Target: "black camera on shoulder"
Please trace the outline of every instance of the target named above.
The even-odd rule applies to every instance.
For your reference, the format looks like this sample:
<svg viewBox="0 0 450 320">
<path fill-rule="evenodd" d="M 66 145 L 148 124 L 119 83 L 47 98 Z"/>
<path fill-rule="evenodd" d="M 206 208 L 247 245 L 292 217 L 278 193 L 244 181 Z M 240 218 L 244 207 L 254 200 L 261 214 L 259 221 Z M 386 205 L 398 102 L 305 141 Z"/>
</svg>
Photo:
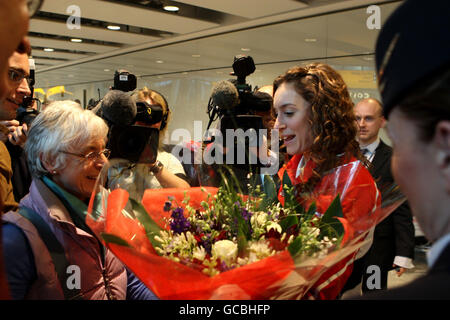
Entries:
<svg viewBox="0 0 450 320">
<path fill-rule="evenodd" d="M 134 163 L 155 163 L 157 157 L 159 138 L 159 132 L 157 129 L 133 124 L 134 125 L 111 125 L 109 130 L 107 148 L 111 149 L 111 159 L 117 158 L 124 159 Z"/>
<path fill-rule="evenodd" d="M 111 90 L 105 95 L 101 101 L 92 111 L 105 120 L 109 128 L 107 148 L 111 150 L 111 159 L 116 158 L 126 159 L 131 162 L 136 163 L 155 163 L 157 155 L 159 139 L 159 130 L 145 125 L 149 122 L 143 120 L 144 124 L 139 124 L 140 119 L 145 116 L 148 110 L 143 110 L 142 105 L 138 108 L 134 99 L 126 92 L 119 90 Z"/>
<path fill-rule="evenodd" d="M 234 57 L 234 61 L 232 67 L 234 72 L 231 74 L 236 76 L 238 78 L 229 81 L 234 84 L 239 94 L 239 103 L 233 110 L 234 115 L 250 115 L 255 113 L 253 112 L 264 111 L 269 111 L 271 108 L 272 100 L 270 96 L 253 91 L 251 85 L 246 83 L 246 77 L 253 73 L 256 69 L 253 58 L 251 56 L 243 55 L 238 55 Z"/>
<path fill-rule="evenodd" d="M 135 120 L 137 122 L 142 122 L 148 125 L 152 125 L 162 121 L 163 119 L 163 108 L 159 105 L 152 105 L 147 103 L 147 102 L 141 100 L 137 100 L 139 101 L 136 101 L 137 112 Z"/>
<path fill-rule="evenodd" d="M 114 86 L 111 88 L 114 90 L 119 90 L 125 92 L 127 92 L 135 90 L 137 86 L 137 79 L 135 75 L 127 71 L 121 70 L 117 70 L 119 71 L 115 71 L 114 80 Z"/>
</svg>

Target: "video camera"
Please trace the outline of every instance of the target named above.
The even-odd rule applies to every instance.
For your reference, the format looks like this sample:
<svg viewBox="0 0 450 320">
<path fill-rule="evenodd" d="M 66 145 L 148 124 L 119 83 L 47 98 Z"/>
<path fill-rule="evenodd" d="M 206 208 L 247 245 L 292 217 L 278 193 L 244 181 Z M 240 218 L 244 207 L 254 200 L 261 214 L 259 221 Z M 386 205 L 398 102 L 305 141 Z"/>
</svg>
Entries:
<svg viewBox="0 0 450 320">
<path fill-rule="evenodd" d="M 136 101 L 137 112 L 136 117 L 136 122 L 142 122 L 149 125 L 152 125 L 162 121 L 163 117 L 163 108 L 159 105 L 152 105 L 147 103 L 147 102 L 141 100 L 137 100 L 139 101 Z"/>
<path fill-rule="evenodd" d="M 130 125 L 126 126 L 118 125 L 112 125 L 109 130 L 107 148 L 111 149 L 111 154 L 110 158 L 112 159 L 116 158 L 125 159 L 133 163 L 148 163 L 150 164 L 155 163 L 157 156 L 159 140 L 159 133 L 158 129 L 137 125 Z"/>
<path fill-rule="evenodd" d="M 114 85 L 111 90 L 119 90 L 125 92 L 129 92 L 135 90 L 137 86 L 137 79 L 135 75 L 127 71 L 123 70 L 117 70 L 116 72 L 115 70 L 114 81 Z"/>
<path fill-rule="evenodd" d="M 246 83 L 246 77 L 253 73 L 256 69 L 253 58 L 251 56 L 243 55 L 236 55 L 232 67 L 234 72 L 230 74 L 238 78 L 229 80 L 236 88 L 238 92 L 239 102 L 234 108 L 227 109 L 226 115 L 251 115 L 256 113 L 254 112 L 264 111 L 268 111 L 271 109 L 272 99 L 269 95 L 253 91 L 252 86 Z"/>
<path fill-rule="evenodd" d="M 16 112 L 16 120 L 21 124 L 26 123 L 29 128 L 32 122 L 36 117 L 39 113 L 40 106 L 40 102 L 38 98 L 33 98 L 34 94 L 35 76 L 35 66 L 34 59 L 30 58 L 29 60 L 30 70 L 30 74 L 28 82 L 29 87 L 31 92 L 29 96 L 24 96 L 21 104 Z M 31 107 L 34 101 L 38 101 L 38 110 Z"/>
<path fill-rule="evenodd" d="M 129 92 L 135 90 L 137 86 L 137 79 L 135 75 L 125 70 L 116 70 L 114 76 L 113 80 L 114 84 L 110 88 L 110 90 L 119 90 L 125 92 Z M 101 102 L 100 89 L 97 89 L 99 95 L 98 99 L 91 98 L 88 103 L 87 109 L 92 110 Z"/>
<path fill-rule="evenodd" d="M 154 163 L 156 160 L 159 141 L 159 130 L 147 126 L 160 121 L 162 117 L 162 109 L 158 106 L 152 106 L 143 101 L 135 101 L 128 92 L 136 89 L 136 76 L 129 72 L 124 70 L 119 70 L 115 72 L 114 81 L 114 85 L 108 93 L 97 104 L 93 111 L 107 122 L 109 128 L 107 148 L 111 149 L 111 159 L 116 158 L 125 159 L 134 163 Z M 138 122 L 144 123 L 146 125 L 136 124 Z"/>
<path fill-rule="evenodd" d="M 208 105 L 208 112 L 210 120 L 207 130 L 208 130 L 212 122 L 219 117 L 221 118 L 221 127 L 223 130 L 230 129 L 241 129 L 245 130 L 253 128 L 258 129 L 263 128 L 262 118 L 256 114 L 259 112 L 266 112 L 270 111 L 272 103 L 272 97 L 265 93 L 252 91 L 252 87 L 246 83 L 246 77 L 254 72 L 256 68 L 252 57 L 245 55 L 238 55 L 234 57 L 233 68 L 233 74 L 238 78 L 226 81 L 222 81 L 214 86 L 212 92 Z"/>
<path fill-rule="evenodd" d="M 16 120 L 21 124 L 26 123 L 29 128 L 31 124 L 36 117 L 39 113 L 40 112 L 35 109 L 28 107 L 20 106 L 17 110 L 16 116 Z"/>
<path fill-rule="evenodd" d="M 239 181 L 246 181 L 249 172 L 259 173 L 261 168 L 267 165 L 259 158 L 261 148 L 265 148 L 261 129 L 271 129 L 264 128 L 263 119 L 258 113 L 271 111 L 272 97 L 266 93 L 253 91 L 250 85 L 246 83 L 246 78 L 256 70 L 253 58 L 246 55 L 239 55 L 234 57 L 233 68 L 235 79 L 219 82 L 213 86 L 212 93 L 208 105 L 209 122 L 207 132 L 212 122 L 220 117 L 220 131 L 222 135 L 222 141 L 218 140 L 218 135 L 213 135 L 204 141 L 204 145 L 217 142 L 224 147 L 222 152 L 220 147 L 211 149 L 213 158 L 223 159 L 222 163 L 226 163 L 232 169 Z M 221 170 L 222 164 L 213 164 L 213 170 Z M 241 187 L 245 190 L 246 182 Z"/>
<path fill-rule="evenodd" d="M 232 67 L 234 71 L 232 75 L 236 75 L 237 79 L 231 81 L 235 86 L 238 91 L 240 102 L 237 107 L 233 109 L 235 114 L 240 115 L 245 115 L 252 114 L 256 111 L 270 111 L 272 101 L 270 97 L 253 92 L 251 85 L 246 83 L 246 77 L 253 73 L 256 70 L 253 58 L 250 56 L 242 55 L 234 56 L 234 61 Z"/>
</svg>

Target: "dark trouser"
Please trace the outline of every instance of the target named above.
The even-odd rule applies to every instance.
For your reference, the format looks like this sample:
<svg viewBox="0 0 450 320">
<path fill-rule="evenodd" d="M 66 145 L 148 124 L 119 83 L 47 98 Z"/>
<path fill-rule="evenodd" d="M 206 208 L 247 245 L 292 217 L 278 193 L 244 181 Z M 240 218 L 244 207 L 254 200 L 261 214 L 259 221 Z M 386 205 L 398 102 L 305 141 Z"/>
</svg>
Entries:
<svg viewBox="0 0 450 320">
<path fill-rule="evenodd" d="M 366 265 L 362 277 L 362 290 L 363 294 L 376 290 L 387 290 L 388 268 L 381 266 L 381 267 L 373 265 L 372 264 L 372 268 Z M 374 266 L 379 268 L 375 270 Z"/>
<path fill-rule="evenodd" d="M 381 266 L 374 264 L 369 264 L 369 259 L 367 254 L 354 262 L 353 266 L 353 270 L 351 275 L 347 281 L 341 293 L 342 294 L 347 291 L 352 289 L 361 284 L 363 293 L 376 290 L 387 290 L 387 285 L 388 273 L 389 269 L 385 266 Z"/>
</svg>

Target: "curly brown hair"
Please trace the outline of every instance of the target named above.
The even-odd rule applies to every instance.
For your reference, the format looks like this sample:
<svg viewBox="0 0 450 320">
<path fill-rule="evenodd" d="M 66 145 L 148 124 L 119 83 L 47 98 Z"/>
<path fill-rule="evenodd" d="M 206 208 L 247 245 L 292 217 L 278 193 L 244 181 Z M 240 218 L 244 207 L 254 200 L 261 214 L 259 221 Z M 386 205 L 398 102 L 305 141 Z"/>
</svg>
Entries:
<svg viewBox="0 0 450 320">
<path fill-rule="evenodd" d="M 303 67 L 297 66 L 291 68 L 286 72 L 275 79 L 273 84 L 274 94 L 281 84 L 286 83 L 292 84 L 299 95 L 309 103 L 308 121 L 310 125 L 313 142 L 308 153 L 311 159 L 316 165 L 311 178 L 304 187 L 310 192 L 326 172 L 338 166 L 353 156 L 360 160 L 367 166 L 368 162 L 361 153 L 359 145 L 356 140 L 357 130 L 357 124 L 353 109 L 354 105 L 351 99 L 346 85 L 339 73 L 327 64 L 314 63 Z"/>
</svg>

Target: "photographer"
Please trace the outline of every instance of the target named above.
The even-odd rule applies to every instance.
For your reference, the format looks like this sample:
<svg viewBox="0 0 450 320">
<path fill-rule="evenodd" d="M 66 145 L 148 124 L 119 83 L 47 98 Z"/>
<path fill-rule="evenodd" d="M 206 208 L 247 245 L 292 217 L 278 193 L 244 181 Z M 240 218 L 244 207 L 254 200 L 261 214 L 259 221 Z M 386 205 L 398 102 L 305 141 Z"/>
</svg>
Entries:
<svg viewBox="0 0 450 320">
<path fill-rule="evenodd" d="M 151 119 L 152 117 L 138 117 L 136 124 L 158 129 L 159 131 L 158 153 L 156 163 L 152 165 L 145 165 L 140 167 L 148 178 L 145 183 L 147 188 L 189 188 L 185 172 L 181 163 L 178 159 L 169 152 L 164 149 L 164 145 L 162 141 L 167 130 L 171 114 L 166 99 L 159 93 L 145 87 L 136 94 L 138 109 L 138 114 L 146 115 L 148 114 L 146 109 L 151 108 L 155 110 L 161 109 L 161 119 L 159 122 L 159 117 L 155 115 L 156 119 Z M 152 115 L 158 113 L 153 111 Z"/>
<path fill-rule="evenodd" d="M 214 163 L 196 168 L 200 185 L 218 186 L 221 182 L 221 172 L 228 178 L 235 176 L 240 183 L 241 191 L 247 193 L 248 184 L 254 185 L 262 183 L 263 176 L 258 175 L 270 174 L 275 175 L 278 169 L 278 159 L 275 153 L 269 150 L 268 141 L 268 135 L 271 128 L 269 119 L 272 103 L 272 95 L 259 91 L 252 91 L 251 86 L 246 83 L 246 77 L 255 71 L 255 65 L 251 56 L 239 55 L 234 58 L 233 68 L 234 74 L 237 78 L 226 81 L 221 81 L 214 85 L 208 105 L 209 124 L 207 128 L 208 134 L 212 121 L 219 120 L 218 129 L 204 140 L 200 149 L 205 163 Z M 262 168 L 268 169 L 263 171 Z"/>
<path fill-rule="evenodd" d="M 22 53 L 16 52 L 9 58 L 9 69 L 8 71 L 9 81 L 13 89 L 3 103 L 3 107 L 0 113 L 0 124 L 2 128 L 1 139 L 5 144 L 11 157 L 12 169 L 12 182 L 15 201 L 19 202 L 28 192 L 31 181 L 31 175 L 29 171 L 24 152 L 22 147 L 26 141 L 29 123 L 18 121 L 22 118 L 17 116 L 19 110 L 24 109 L 24 104 L 27 100 L 32 101 L 29 97 L 32 95 L 32 89 L 33 82 L 32 71 L 30 68 L 30 61 L 29 57 L 32 51 Z M 32 68 L 34 69 L 33 63 Z"/>
<path fill-rule="evenodd" d="M 189 184 L 182 178 L 186 176 L 182 167 L 178 160 L 171 154 L 160 149 L 159 133 L 166 128 L 169 114 L 167 103 L 161 95 L 154 93 L 150 94 L 150 90 L 146 89 L 142 92 L 147 92 L 148 96 L 142 96 L 144 100 L 135 100 L 139 95 L 131 96 L 127 92 L 135 89 L 134 75 L 124 71 L 116 72 L 114 89 L 109 91 L 92 111 L 104 119 L 109 127 L 107 148 L 111 149 L 111 159 L 108 171 L 108 186 L 112 189 L 118 187 L 126 189 L 134 199 L 139 201 L 146 189 L 165 188 L 190 188 Z M 124 83 L 119 83 L 122 78 Z"/>
</svg>

